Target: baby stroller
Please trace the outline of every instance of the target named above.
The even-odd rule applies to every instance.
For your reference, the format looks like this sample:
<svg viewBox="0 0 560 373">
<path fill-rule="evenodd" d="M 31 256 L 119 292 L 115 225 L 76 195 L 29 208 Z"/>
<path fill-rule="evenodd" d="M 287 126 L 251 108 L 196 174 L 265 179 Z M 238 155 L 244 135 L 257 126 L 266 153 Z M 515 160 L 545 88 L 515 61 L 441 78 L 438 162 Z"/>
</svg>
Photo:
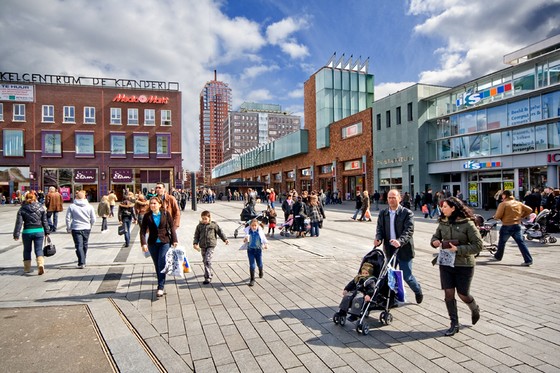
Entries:
<svg viewBox="0 0 560 373">
<path fill-rule="evenodd" d="M 525 228 L 524 234 L 527 240 L 539 240 L 539 242 L 544 244 L 548 242 L 553 243 L 557 243 L 557 238 L 551 235 L 548 229 L 549 225 L 549 221 L 551 217 L 551 211 L 547 209 L 543 209 L 534 219 L 533 221 L 527 220 L 526 222 L 522 222 Z"/>
<path fill-rule="evenodd" d="M 346 322 L 346 316 L 349 315 L 349 320 L 356 319 L 356 331 L 364 335 L 369 333 L 369 324 L 365 319 L 369 314 L 371 310 L 382 310 L 378 320 L 383 324 L 388 325 L 393 321 L 393 317 L 388 309 L 396 306 L 395 297 L 395 293 L 389 288 L 388 279 L 389 266 L 395 267 L 398 249 L 388 261 L 385 260 L 385 255 L 381 249 L 375 248 L 363 258 L 360 269 L 365 262 L 369 263 L 373 265 L 373 276 L 366 279 L 362 286 L 358 286 L 353 294 L 346 295 L 352 300 L 347 312 L 338 311 L 333 315 L 333 323 L 343 326 Z M 360 292 L 368 285 L 373 287 L 373 294 L 370 301 L 366 302 L 364 298 L 364 294 Z"/>
<path fill-rule="evenodd" d="M 262 225 L 266 225 L 268 221 L 266 214 L 266 210 L 259 213 L 256 213 L 251 205 L 246 205 L 242 210 L 240 217 L 239 226 L 235 229 L 234 234 L 234 238 L 238 237 L 239 230 L 244 228 L 250 225 L 251 220 L 256 219 Z"/>
<path fill-rule="evenodd" d="M 491 218 L 486 221 L 482 215 L 475 214 L 475 224 L 478 228 L 481 236 L 483 240 L 483 245 L 484 249 L 488 250 L 491 254 L 495 254 L 497 250 L 497 238 L 498 234 L 497 230 L 497 226 L 498 220 Z"/>
<path fill-rule="evenodd" d="M 287 220 L 281 225 L 280 230 L 280 235 L 282 236 L 289 237 L 291 233 L 294 220 L 294 219 L 293 215 L 290 214 Z"/>
</svg>

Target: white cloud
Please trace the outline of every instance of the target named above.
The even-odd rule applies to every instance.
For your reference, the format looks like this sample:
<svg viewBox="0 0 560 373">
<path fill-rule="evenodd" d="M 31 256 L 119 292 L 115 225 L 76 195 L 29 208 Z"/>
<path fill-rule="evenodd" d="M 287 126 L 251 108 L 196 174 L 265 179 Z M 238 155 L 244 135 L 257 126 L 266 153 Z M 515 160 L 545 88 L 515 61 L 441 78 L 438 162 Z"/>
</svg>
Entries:
<svg viewBox="0 0 560 373">
<path fill-rule="evenodd" d="M 273 97 L 269 90 L 265 89 L 257 89 L 250 91 L 245 100 L 243 101 L 254 102 L 261 102 L 271 100 Z"/>
<path fill-rule="evenodd" d="M 279 70 L 279 66 L 275 65 L 254 65 L 256 66 L 251 66 L 244 69 L 242 74 L 241 75 L 241 79 L 252 79 L 265 73 L 274 71 Z"/>
<path fill-rule="evenodd" d="M 305 57 L 309 55 L 309 52 L 306 46 L 293 42 L 285 42 L 280 45 L 280 48 L 287 54 L 291 56 L 289 57 L 296 59 L 300 59 Z"/>
<path fill-rule="evenodd" d="M 303 86 L 300 87 L 288 93 L 288 97 L 293 98 L 302 98 L 304 97 L 304 93 Z"/>
<path fill-rule="evenodd" d="M 304 18 L 295 18 L 289 17 L 268 26 L 265 33 L 270 44 L 280 46 L 281 50 L 294 59 L 300 59 L 309 55 L 308 48 L 304 45 L 297 42 L 295 38 L 291 36 L 293 34 L 301 30 L 308 28 L 308 21 Z"/>
<path fill-rule="evenodd" d="M 388 83 L 382 83 L 374 86 L 374 98 L 376 101 L 392 94 L 416 84 L 416 82 L 392 82 Z"/>
</svg>

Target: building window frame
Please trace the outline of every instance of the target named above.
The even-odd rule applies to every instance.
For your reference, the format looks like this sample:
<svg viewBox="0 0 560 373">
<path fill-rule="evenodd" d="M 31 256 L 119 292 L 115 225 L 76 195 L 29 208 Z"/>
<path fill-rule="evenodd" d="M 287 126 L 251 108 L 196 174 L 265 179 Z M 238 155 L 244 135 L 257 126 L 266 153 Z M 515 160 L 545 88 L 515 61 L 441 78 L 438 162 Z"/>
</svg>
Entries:
<svg viewBox="0 0 560 373">
<path fill-rule="evenodd" d="M 386 112 L 386 128 L 390 128 L 391 126 L 391 112 L 392 111 L 388 110 Z"/>
<path fill-rule="evenodd" d="M 411 102 L 410 101 L 407 105 L 407 120 L 410 122 L 414 121 L 413 120 L 413 103 Z"/>
<path fill-rule="evenodd" d="M 127 158 L 126 149 L 126 135 L 123 131 L 123 133 L 110 133 L 110 158 Z"/>
<path fill-rule="evenodd" d="M 171 110 L 161 110 L 160 116 L 161 120 L 161 126 L 170 126 L 172 125 L 172 121 L 171 118 L 172 118 L 171 114 Z"/>
<path fill-rule="evenodd" d="M 140 158 L 147 159 L 150 157 L 149 150 L 149 133 L 133 133 L 133 158 Z"/>
<path fill-rule="evenodd" d="M 401 108 L 399 105 L 396 109 L 396 124 L 401 126 L 402 122 Z"/>
<path fill-rule="evenodd" d="M 94 146 L 95 142 L 94 133 L 93 131 L 75 131 L 75 158 L 95 158 L 95 150 Z"/>
<path fill-rule="evenodd" d="M 41 132 L 41 145 L 42 143 L 41 151 L 42 157 L 49 158 L 62 158 L 62 131 L 58 130 L 45 130 Z"/>
<path fill-rule="evenodd" d="M 95 107 L 87 106 L 85 106 L 84 109 L 84 124 L 96 124 L 96 120 L 95 116 L 96 112 Z"/>
<path fill-rule="evenodd" d="M 135 126 L 139 125 L 139 112 L 138 108 L 128 108 L 127 111 L 127 125 L 131 126 Z"/>
<path fill-rule="evenodd" d="M 156 158 L 160 159 L 163 158 L 167 159 L 171 158 L 171 133 L 156 133 Z"/>
<path fill-rule="evenodd" d="M 2 133 L 3 141 L 3 157 L 25 157 L 24 140 L 24 130 L 20 129 L 3 129 Z"/>
<path fill-rule="evenodd" d="M 75 116 L 75 107 L 73 106 L 63 106 L 63 123 L 69 123 L 74 124 L 76 123 Z"/>
<path fill-rule="evenodd" d="M 155 126 L 156 122 L 155 115 L 155 109 L 144 109 L 144 125 L 147 126 Z"/>
<path fill-rule="evenodd" d="M 24 104 L 18 104 L 14 103 L 13 106 L 13 121 L 16 122 L 25 122 L 26 120 L 26 105 Z"/>
<path fill-rule="evenodd" d="M 380 131 L 381 131 L 381 114 L 377 114 L 376 117 L 376 122 L 377 130 Z"/>
<path fill-rule="evenodd" d="M 122 113 L 121 108 L 110 108 L 110 125 L 121 125 L 122 123 Z"/>
<path fill-rule="evenodd" d="M 42 123 L 54 123 L 55 119 L 54 118 L 54 105 L 42 105 Z"/>
</svg>

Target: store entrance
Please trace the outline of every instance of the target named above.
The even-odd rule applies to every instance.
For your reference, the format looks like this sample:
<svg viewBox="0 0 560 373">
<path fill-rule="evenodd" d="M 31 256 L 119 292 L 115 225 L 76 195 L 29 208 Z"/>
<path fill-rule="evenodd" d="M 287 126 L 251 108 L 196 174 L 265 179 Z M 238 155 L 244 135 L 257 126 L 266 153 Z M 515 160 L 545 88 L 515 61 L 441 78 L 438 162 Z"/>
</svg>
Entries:
<svg viewBox="0 0 560 373">
<path fill-rule="evenodd" d="M 488 183 L 481 183 L 481 202 L 482 206 L 485 210 L 492 209 L 496 209 L 498 204 L 501 200 L 499 197 L 496 201 L 495 194 L 502 190 L 502 186 L 501 182 L 490 182 Z"/>
</svg>

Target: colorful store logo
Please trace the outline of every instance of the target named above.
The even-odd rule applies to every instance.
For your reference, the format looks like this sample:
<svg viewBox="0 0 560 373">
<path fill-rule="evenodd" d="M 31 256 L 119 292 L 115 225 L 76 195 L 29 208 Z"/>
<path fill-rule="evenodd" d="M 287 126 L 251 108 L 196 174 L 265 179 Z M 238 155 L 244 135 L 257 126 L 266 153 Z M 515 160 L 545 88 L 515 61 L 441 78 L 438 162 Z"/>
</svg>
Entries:
<svg viewBox="0 0 560 373">
<path fill-rule="evenodd" d="M 506 83 L 506 84 L 488 89 L 483 91 L 472 93 L 468 92 L 458 97 L 456 101 L 456 106 L 459 107 L 464 105 L 467 106 L 471 106 L 481 100 L 498 95 L 499 94 L 509 91 L 513 89 L 512 83 Z"/>
<path fill-rule="evenodd" d="M 502 165 L 500 161 L 494 162 L 482 162 L 468 161 L 463 164 L 463 168 L 465 169 L 469 169 L 473 170 L 482 169 L 488 168 L 501 167 Z"/>
</svg>

